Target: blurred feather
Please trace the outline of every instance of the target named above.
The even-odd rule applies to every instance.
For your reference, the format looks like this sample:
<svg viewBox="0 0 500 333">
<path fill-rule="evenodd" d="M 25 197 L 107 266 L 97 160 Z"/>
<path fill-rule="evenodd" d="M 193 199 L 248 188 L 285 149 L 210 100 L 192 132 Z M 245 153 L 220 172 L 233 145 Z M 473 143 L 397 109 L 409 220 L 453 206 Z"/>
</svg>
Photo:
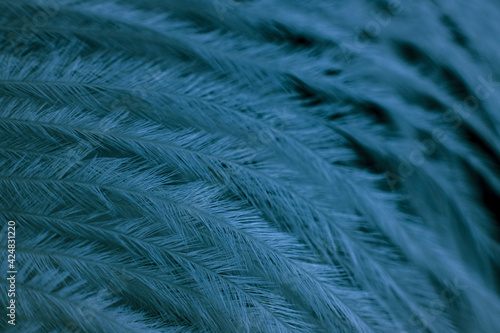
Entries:
<svg viewBox="0 0 500 333">
<path fill-rule="evenodd" d="M 461 2 L 384 4 L 377 1 L 252 1 L 94 0 L 8 1 L 0 2 L 0 216 L 17 222 L 16 246 L 18 302 L 16 327 L 0 322 L 3 332 L 498 332 L 500 251 L 499 244 L 500 152 L 497 69 L 498 53 L 488 50 L 492 38 L 481 36 L 481 31 L 500 32 L 495 16 L 500 10 L 492 1 L 481 1 L 472 12 L 460 12 Z M 7 292 L 1 292 L 2 306 L 8 305 Z M 472 17 L 478 22 L 475 28 L 465 22 Z M 476 97 L 476 109 L 466 108 Z"/>
</svg>

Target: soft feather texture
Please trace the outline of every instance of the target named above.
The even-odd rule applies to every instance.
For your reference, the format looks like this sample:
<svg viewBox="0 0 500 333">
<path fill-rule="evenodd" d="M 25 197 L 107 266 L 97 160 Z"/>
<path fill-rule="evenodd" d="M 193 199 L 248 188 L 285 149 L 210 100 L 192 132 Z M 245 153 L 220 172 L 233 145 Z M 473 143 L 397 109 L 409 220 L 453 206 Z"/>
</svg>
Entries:
<svg viewBox="0 0 500 333">
<path fill-rule="evenodd" d="M 0 2 L 0 209 L 4 247 L 7 221 L 17 221 L 17 326 L 0 323 L 4 332 L 500 332 L 499 258 L 500 138 L 500 94 L 498 5 L 493 1 L 393 1 L 257 1 L 91 0 L 7 1 Z M 2 308 L 8 303 L 6 288 L 1 288 Z"/>
</svg>

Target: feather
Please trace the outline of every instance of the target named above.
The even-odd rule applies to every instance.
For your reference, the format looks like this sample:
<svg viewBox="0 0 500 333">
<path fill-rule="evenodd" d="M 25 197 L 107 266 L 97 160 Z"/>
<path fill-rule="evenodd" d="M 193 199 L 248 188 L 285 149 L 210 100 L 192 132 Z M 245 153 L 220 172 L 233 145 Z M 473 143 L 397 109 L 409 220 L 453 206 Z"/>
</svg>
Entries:
<svg viewBox="0 0 500 333">
<path fill-rule="evenodd" d="M 494 17 L 500 10 L 492 1 L 483 0 L 468 13 L 457 10 L 466 3 L 352 2 L 313 0 L 303 2 L 263 1 L 83 0 L 7 1 L 0 3 L 0 202 L 2 248 L 8 249 L 8 221 L 15 221 L 16 295 L 9 296 L 10 280 L 3 280 L 2 307 L 16 301 L 15 321 L 1 320 L 0 327 L 5 332 L 489 332 L 499 331 L 499 217 L 496 204 L 500 198 L 498 88 L 498 53 L 490 51 L 484 31 L 500 31 Z M 9 261 L 2 260 L 2 269 L 7 273 Z"/>
</svg>

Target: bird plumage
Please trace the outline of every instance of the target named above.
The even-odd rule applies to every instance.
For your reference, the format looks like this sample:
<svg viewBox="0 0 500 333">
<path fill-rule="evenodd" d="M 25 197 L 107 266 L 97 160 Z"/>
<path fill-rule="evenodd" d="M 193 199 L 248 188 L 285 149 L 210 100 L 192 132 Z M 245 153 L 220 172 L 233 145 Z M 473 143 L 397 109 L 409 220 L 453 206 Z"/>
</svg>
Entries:
<svg viewBox="0 0 500 333">
<path fill-rule="evenodd" d="M 494 1 L 464 2 L 360 1 L 255 1 L 92 0 L 6 1 L 0 2 L 0 206 L 3 246 L 6 250 L 7 221 L 16 221 L 17 315 L 15 327 L 3 319 L 0 326 L 6 332 L 492 332 L 499 331 L 499 169 L 500 81 L 496 15 L 500 10 Z M 8 305 L 6 288 L 1 289 L 2 308 Z"/>
</svg>

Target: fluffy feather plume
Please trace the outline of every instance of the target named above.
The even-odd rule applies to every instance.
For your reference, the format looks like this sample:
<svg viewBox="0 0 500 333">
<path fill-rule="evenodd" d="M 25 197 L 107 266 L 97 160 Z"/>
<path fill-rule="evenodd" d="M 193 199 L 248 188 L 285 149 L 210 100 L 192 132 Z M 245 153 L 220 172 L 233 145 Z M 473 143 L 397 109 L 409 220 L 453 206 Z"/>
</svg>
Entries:
<svg viewBox="0 0 500 333">
<path fill-rule="evenodd" d="M 500 46 L 494 37 L 500 34 L 500 8 L 495 1 L 357 1 L 110 0 L 0 1 L 0 205 L 3 272 L 7 272 L 7 221 L 16 221 L 16 309 L 15 326 L 4 313 L 0 329 L 8 332 L 500 332 L 500 243 L 500 162 Z M 9 280 L 2 279 L 1 308 L 10 305 Z"/>
</svg>

